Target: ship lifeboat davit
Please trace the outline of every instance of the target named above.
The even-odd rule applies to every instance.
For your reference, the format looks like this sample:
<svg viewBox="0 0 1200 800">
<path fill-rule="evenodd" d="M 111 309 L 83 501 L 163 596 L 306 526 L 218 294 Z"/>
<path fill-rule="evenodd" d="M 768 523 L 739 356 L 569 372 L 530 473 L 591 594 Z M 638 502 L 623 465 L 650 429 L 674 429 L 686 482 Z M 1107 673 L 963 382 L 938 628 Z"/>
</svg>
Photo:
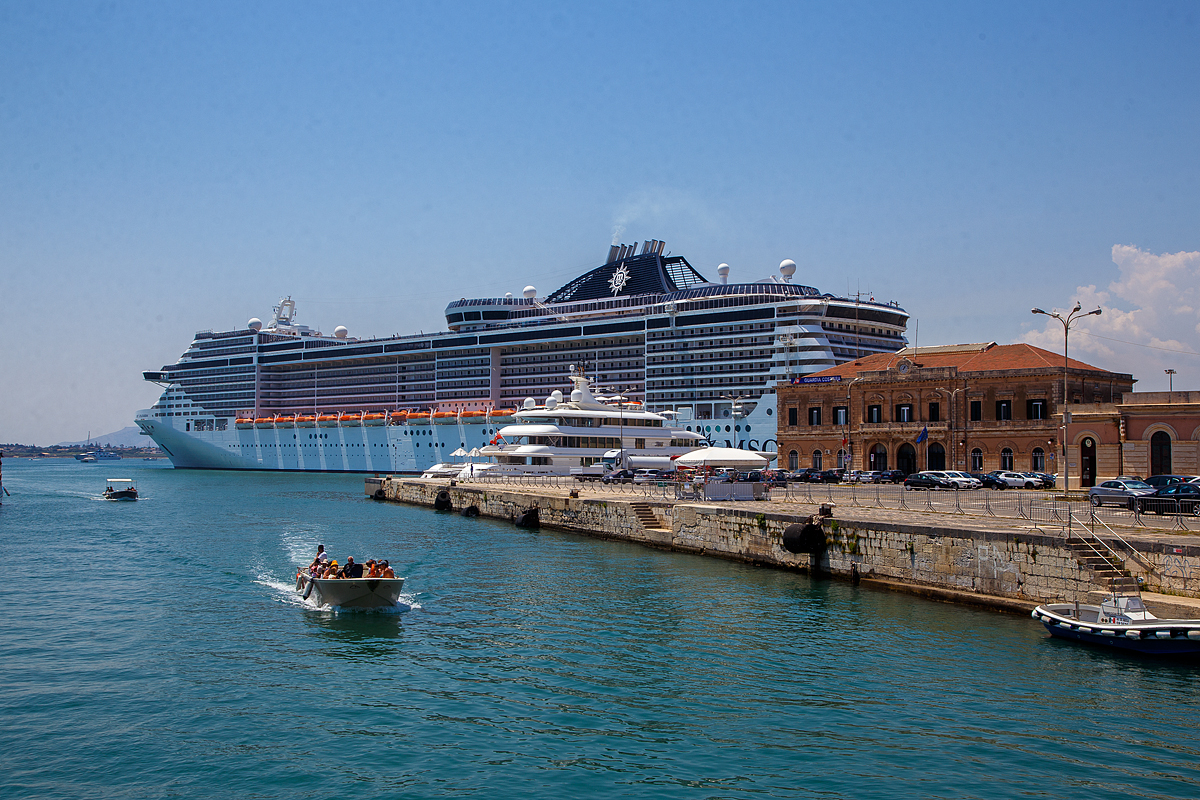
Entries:
<svg viewBox="0 0 1200 800">
<path fill-rule="evenodd" d="M 301 415 L 296 417 L 295 424 L 298 427 L 307 428 L 316 427 L 316 417 L 311 415 Z"/>
<path fill-rule="evenodd" d="M 338 415 L 334 414 L 322 414 L 317 417 L 317 423 L 318 427 L 327 428 L 338 427 Z"/>
<path fill-rule="evenodd" d="M 235 428 L 242 430 L 251 429 L 254 427 L 255 421 L 253 418 L 235 418 Z"/>
<path fill-rule="evenodd" d="M 359 426 L 362 424 L 362 414 L 349 414 L 343 413 L 340 420 L 341 425 L 346 427 Z"/>
</svg>

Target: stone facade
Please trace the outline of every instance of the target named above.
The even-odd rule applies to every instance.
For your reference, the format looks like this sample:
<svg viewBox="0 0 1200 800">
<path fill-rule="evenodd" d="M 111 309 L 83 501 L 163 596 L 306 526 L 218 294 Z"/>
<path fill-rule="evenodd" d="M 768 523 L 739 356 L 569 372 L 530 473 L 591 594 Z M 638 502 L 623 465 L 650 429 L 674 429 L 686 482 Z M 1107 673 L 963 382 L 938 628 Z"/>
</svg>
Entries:
<svg viewBox="0 0 1200 800">
<path fill-rule="evenodd" d="M 899 469 L 907 473 L 928 469 L 1043 471 L 1062 474 L 1063 362 L 1061 356 L 1031 346 L 986 344 L 905 349 L 895 354 L 880 354 L 849 362 L 777 388 L 779 465 L 790 469 L 810 467 L 870 470 Z M 1067 387 L 1071 410 L 1089 404 L 1118 402 L 1133 389 L 1132 375 L 1112 373 L 1071 359 Z M 1071 487 L 1094 484 L 1098 476 L 1114 476 L 1112 458 L 1098 462 L 1096 453 L 1081 451 L 1083 428 L 1073 421 L 1070 431 Z M 1103 436 L 1117 438 L 1118 432 L 1115 421 Z"/>
</svg>

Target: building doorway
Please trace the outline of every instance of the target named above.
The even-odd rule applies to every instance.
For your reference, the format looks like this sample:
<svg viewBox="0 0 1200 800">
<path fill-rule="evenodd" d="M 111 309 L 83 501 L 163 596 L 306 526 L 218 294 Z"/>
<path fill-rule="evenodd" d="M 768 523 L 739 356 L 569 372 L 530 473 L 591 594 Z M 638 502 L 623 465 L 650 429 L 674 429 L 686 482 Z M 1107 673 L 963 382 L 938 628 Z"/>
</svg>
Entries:
<svg viewBox="0 0 1200 800">
<path fill-rule="evenodd" d="M 1039 447 L 1033 449 L 1031 456 L 1031 466 L 1033 471 L 1038 472 L 1045 472 L 1045 453 L 1043 449 Z"/>
<path fill-rule="evenodd" d="M 899 449 L 897 453 L 897 469 L 906 474 L 914 474 L 917 470 L 917 457 L 915 449 L 910 443 L 904 443 Z"/>
<path fill-rule="evenodd" d="M 1094 486 L 1095 482 L 1096 444 L 1094 438 L 1090 437 L 1086 437 L 1082 440 L 1081 447 L 1081 487 L 1086 488 Z"/>
<path fill-rule="evenodd" d="M 1150 475 L 1170 474 L 1172 470 L 1171 440 L 1169 434 L 1163 431 L 1158 431 L 1151 436 L 1150 453 L 1151 458 L 1150 469 Z"/>
<path fill-rule="evenodd" d="M 795 472 L 798 468 L 798 452 L 795 450 L 790 450 L 788 457 L 788 469 Z"/>
<path fill-rule="evenodd" d="M 927 449 L 927 469 L 940 471 L 946 469 L 946 455 L 944 447 L 939 443 L 935 442 L 930 444 Z"/>
<path fill-rule="evenodd" d="M 981 449 L 976 448 L 971 451 L 970 458 L 970 472 L 979 473 L 983 472 L 983 454 Z"/>
<path fill-rule="evenodd" d="M 880 444 L 876 444 L 871 449 L 869 453 L 869 470 L 883 471 L 888 469 L 888 458 L 886 448 Z"/>
</svg>

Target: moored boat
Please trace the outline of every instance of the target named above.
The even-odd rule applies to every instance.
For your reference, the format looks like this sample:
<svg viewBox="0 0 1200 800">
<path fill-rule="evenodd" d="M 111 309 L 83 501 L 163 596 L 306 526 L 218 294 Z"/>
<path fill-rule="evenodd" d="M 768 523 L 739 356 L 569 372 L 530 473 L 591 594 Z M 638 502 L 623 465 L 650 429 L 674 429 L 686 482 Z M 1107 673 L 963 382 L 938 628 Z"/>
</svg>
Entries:
<svg viewBox="0 0 1200 800">
<path fill-rule="evenodd" d="M 1032 616 L 1042 622 L 1052 636 L 1104 646 L 1150 654 L 1178 655 L 1200 653 L 1200 619 L 1158 619 L 1147 609 L 1140 595 L 1112 593 L 1099 604 L 1061 603 L 1040 605 L 1032 611 Z"/>
<path fill-rule="evenodd" d="M 312 599 L 316 605 L 343 608 L 384 608 L 394 606 L 398 601 L 404 582 L 404 578 L 314 578 L 302 573 L 297 578 L 296 590 L 304 600 Z"/>
<path fill-rule="evenodd" d="M 115 501 L 136 501 L 138 498 L 138 493 L 132 479 L 110 478 L 107 480 L 106 487 L 103 494 L 104 499 Z"/>
</svg>

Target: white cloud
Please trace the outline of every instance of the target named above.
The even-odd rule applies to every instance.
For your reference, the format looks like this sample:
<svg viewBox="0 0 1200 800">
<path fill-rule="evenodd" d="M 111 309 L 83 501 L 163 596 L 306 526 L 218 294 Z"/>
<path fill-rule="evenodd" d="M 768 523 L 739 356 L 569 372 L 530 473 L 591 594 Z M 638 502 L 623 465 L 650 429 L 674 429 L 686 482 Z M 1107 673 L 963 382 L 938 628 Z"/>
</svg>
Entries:
<svg viewBox="0 0 1200 800">
<path fill-rule="evenodd" d="M 1085 317 L 1072 329 L 1070 356 L 1106 369 L 1133 374 L 1139 381 L 1136 388 L 1141 391 L 1166 390 L 1168 383 L 1164 369 L 1175 368 L 1175 389 L 1200 389 L 1200 323 L 1196 310 L 1200 305 L 1200 251 L 1157 255 L 1129 245 L 1113 245 L 1112 258 L 1120 274 L 1104 291 L 1092 285 L 1078 287 L 1074 297 L 1086 311 L 1098 306 L 1103 309 L 1102 315 Z M 1044 319 L 1044 328 L 1026 333 L 1023 341 L 1057 352 L 1062 351 L 1063 327 L 1057 320 Z"/>
</svg>

